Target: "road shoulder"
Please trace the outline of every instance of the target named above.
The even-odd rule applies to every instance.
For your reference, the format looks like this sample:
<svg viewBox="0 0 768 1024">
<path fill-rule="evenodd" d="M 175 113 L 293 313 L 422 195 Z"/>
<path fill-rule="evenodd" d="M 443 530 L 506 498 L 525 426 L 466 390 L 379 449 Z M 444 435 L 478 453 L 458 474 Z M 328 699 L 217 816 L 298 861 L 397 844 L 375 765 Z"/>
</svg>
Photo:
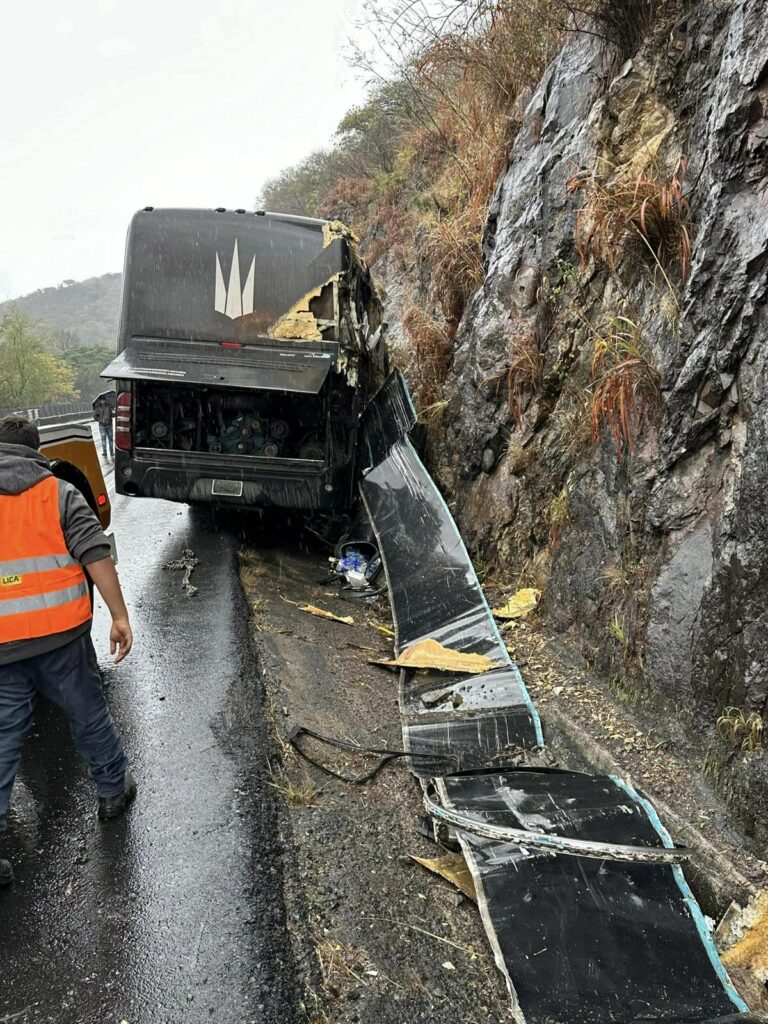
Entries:
<svg viewBox="0 0 768 1024">
<path fill-rule="evenodd" d="M 271 767 L 271 781 L 284 797 L 288 875 L 292 857 L 295 877 L 286 884 L 286 898 L 296 960 L 303 968 L 308 1021 L 338 1024 L 401 1024 L 406 1021 L 488 1024 L 509 1018 L 509 1000 L 501 975 L 496 969 L 476 906 L 451 884 L 427 872 L 409 856 L 436 857 L 441 851 L 419 834 L 420 790 L 403 762 L 390 763 L 367 785 L 351 785 L 334 779 L 302 761 L 285 742 L 293 727 L 306 726 L 322 734 L 373 746 L 401 748 L 396 675 L 367 664 L 368 657 L 391 653 L 391 642 L 375 626 L 389 621 L 386 601 L 376 608 L 334 598 L 332 588 L 318 584 L 325 572 L 322 555 L 251 549 L 241 551 L 241 578 L 251 610 L 253 636 L 269 710 L 281 756 Z M 363 759 L 314 745 L 311 754 L 341 773 L 355 775 L 371 768 L 376 759 Z M 307 602 L 355 620 L 353 625 L 320 619 L 299 610 L 298 604 Z"/>
</svg>

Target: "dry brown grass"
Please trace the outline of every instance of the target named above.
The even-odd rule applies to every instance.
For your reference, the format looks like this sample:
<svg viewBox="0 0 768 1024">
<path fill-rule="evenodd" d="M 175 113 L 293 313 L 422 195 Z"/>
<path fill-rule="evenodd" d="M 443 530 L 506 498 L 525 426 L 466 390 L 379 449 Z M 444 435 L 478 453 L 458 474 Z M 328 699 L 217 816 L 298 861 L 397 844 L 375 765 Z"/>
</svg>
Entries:
<svg viewBox="0 0 768 1024">
<path fill-rule="evenodd" d="M 526 401 L 538 394 L 542 385 L 544 366 L 544 360 L 535 333 L 522 320 L 510 326 L 506 332 L 507 358 L 502 368 L 484 378 L 480 385 L 489 393 L 498 398 L 504 388 L 507 405 L 518 424 L 522 424 L 523 413 Z"/>
<path fill-rule="evenodd" d="M 567 383 L 555 414 L 562 446 L 571 459 L 576 460 L 592 448 L 592 409 L 591 394 L 571 378 Z"/>
<path fill-rule="evenodd" d="M 543 378 L 544 362 L 535 333 L 524 325 L 518 323 L 508 336 L 508 345 L 509 359 L 507 371 L 507 402 L 518 423 L 522 422 L 523 407 L 526 399 L 535 396 L 540 391 Z"/>
<path fill-rule="evenodd" d="M 510 472 L 514 475 L 519 475 L 523 473 L 535 463 L 537 458 L 537 452 L 532 444 L 527 447 L 523 447 L 516 443 L 510 445 L 506 455 L 507 464 Z"/>
<path fill-rule="evenodd" d="M 403 326 L 408 335 L 414 352 L 416 373 L 416 394 L 419 404 L 426 407 L 435 405 L 441 401 L 444 382 L 451 364 L 453 351 L 452 341 L 446 323 L 430 315 L 413 303 L 404 312 L 402 316 Z"/>
<path fill-rule="evenodd" d="M 408 85 L 412 110 L 400 136 L 400 148 L 392 171 L 354 180 L 341 180 L 327 196 L 321 211 L 327 215 L 344 215 L 362 237 L 365 256 L 373 264 L 386 253 L 425 284 L 418 305 L 443 312 L 443 321 L 414 308 L 404 310 L 403 319 L 415 350 L 416 389 L 426 404 L 439 400 L 456 332 L 471 295 L 483 281 L 482 233 L 491 196 L 521 120 L 526 97 L 558 49 L 562 38 L 562 22 L 549 16 L 560 0 L 478 0 L 458 5 L 449 0 L 428 5 L 404 0 L 386 0 L 367 9 L 368 29 L 378 39 L 380 52 L 389 55 L 388 73 Z M 373 70 L 361 55 L 361 67 Z"/>
<path fill-rule="evenodd" d="M 663 19 L 672 4 L 667 0 L 562 0 L 561 7 L 573 16 L 576 27 L 596 34 L 615 45 L 623 57 L 634 55 L 641 43 Z"/>
<path fill-rule="evenodd" d="M 629 318 L 622 316 L 608 319 L 601 333 L 595 332 L 595 345 L 592 363 L 592 394 L 591 409 L 592 439 L 595 444 L 599 442 L 603 427 L 607 426 L 616 444 L 617 456 L 621 457 L 625 448 L 631 452 L 636 449 L 636 436 L 642 428 L 650 409 L 659 399 L 659 375 L 643 350 L 639 327 Z"/>
<path fill-rule="evenodd" d="M 599 578 L 611 594 L 626 595 L 632 588 L 646 579 L 647 571 L 643 563 L 632 562 L 605 566 L 599 574 Z"/>
<path fill-rule="evenodd" d="M 717 728 L 719 733 L 734 747 L 744 752 L 752 752 L 763 745 L 764 723 L 762 716 L 757 712 L 749 712 L 737 707 L 727 707 L 717 719 Z"/>
<path fill-rule="evenodd" d="M 576 246 L 583 265 L 593 257 L 615 270 L 619 258 L 632 242 L 639 243 L 640 250 L 662 274 L 672 290 L 671 276 L 684 283 L 690 270 L 691 258 L 691 212 L 689 200 L 685 195 L 686 159 L 682 157 L 675 171 L 670 177 L 643 175 L 631 178 L 620 172 L 605 180 L 597 173 L 572 175 L 567 186 L 569 194 L 584 189 L 587 197 L 584 205 L 577 215 L 575 231 Z"/>
<path fill-rule="evenodd" d="M 559 47 L 564 27 L 561 11 L 553 18 L 553 8 L 560 5 L 548 0 L 474 0 L 458 5 L 449 0 L 443 6 L 443 13 L 429 24 L 424 16 L 428 5 L 419 5 L 403 0 L 400 10 L 416 12 L 413 26 L 427 43 L 418 65 L 418 72 L 444 99 L 446 104 L 466 130 L 488 131 L 488 110 L 505 112 L 509 116 L 521 91 L 539 78 Z M 457 98 L 455 88 L 458 83 L 470 86 L 468 96 Z"/>
<path fill-rule="evenodd" d="M 489 201 L 521 119 L 522 109 L 517 99 L 537 80 L 559 44 L 559 36 L 541 19 L 541 2 L 481 0 L 464 6 L 458 22 L 453 15 L 432 25 L 418 24 L 426 43 L 416 67 L 416 83 L 430 106 L 430 115 L 407 140 L 414 149 L 414 162 L 429 169 L 432 182 L 429 190 L 439 217 L 419 247 L 423 259 L 433 268 L 432 297 L 440 303 L 447 321 L 455 327 L 462 317 L 468 298 L 483 280 L 481 238 Z M 416 6 L 405 3 L 406 11 Z"/>
<path fill-rule="evenodd" d="M 365 951 L 327 939 L 315 946 L 321 972 L 323 988 L 332 996 L 337 998 L 351 986 L 365 985 L 364 972 L 373 968 L 370 958 Z"/>
<path fill-rule="evenodd" d="M 483 280 L 483 267 L 481 253 L 481 225 L 472 210 L 468 209 L 454 216 L 443 219 L 429 232 L 421 248 L 433 270 L 432 287 L 450 327 L 454 333 L 464 312 L 468 298 Z"/>
<path fill-rule="evenodd" d="M 566 485 L 561 490 L 552 500 L 546 509 L 546 516 L 550 531 L 549 546 L 551 552 L 555 551 L 559 544 L 562 531 L 570 522 L 569 501 L 569 492 Z"/>
<path fill-rule="evenodd" d="M 294 807 L 307 807 L 315 805 L 321 792 L 314 785 L 306 773 L 302 773 L 298 778 L 292 778 L 284 768 L 275 768 L 270 764 L 267 769 L 269 780 L 267 784 L 281 794 L 288 804 Z"/>
</svg>

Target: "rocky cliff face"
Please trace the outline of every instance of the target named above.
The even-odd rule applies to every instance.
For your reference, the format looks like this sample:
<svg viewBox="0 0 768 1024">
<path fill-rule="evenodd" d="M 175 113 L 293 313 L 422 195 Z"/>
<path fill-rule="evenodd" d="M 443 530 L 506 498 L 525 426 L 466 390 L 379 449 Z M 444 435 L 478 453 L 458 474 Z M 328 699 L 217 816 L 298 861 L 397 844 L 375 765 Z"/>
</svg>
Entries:
<svg viewBox="0 0 768 1024">
<path fill-rule="evenodd" d="M 522 127 L 496 190 L 485 231 L 486 277 L 461 325 L 442 429 L 433 454 L 438 481 L 456 503 L 457 516 L 471 547 L 489 563 L 543 584 L 543 611 L 553 625 L 583 639 L 584 654 L 615 684 L 680 712 L 703 760 L 760 842 L 768 841 L 768 776 L 757 734 L 768 700 L 768 311 L 768 23 L 764 0 L 702 0 L 655 27 L 627 51 L 586 32 L 573 35 L 531 96 Z M 689 268 L 685 251 L 672 258 L 647 222 L 651 206 L 626 212 L 625 231 L 617 228 L 618 182 L 639 181 L 659 194 L 649 201 L 678 220 L 676 239 L 692 239 Z M 617 387 L 613 418 L 595 398 L 605 381 Z"/>
</svg>

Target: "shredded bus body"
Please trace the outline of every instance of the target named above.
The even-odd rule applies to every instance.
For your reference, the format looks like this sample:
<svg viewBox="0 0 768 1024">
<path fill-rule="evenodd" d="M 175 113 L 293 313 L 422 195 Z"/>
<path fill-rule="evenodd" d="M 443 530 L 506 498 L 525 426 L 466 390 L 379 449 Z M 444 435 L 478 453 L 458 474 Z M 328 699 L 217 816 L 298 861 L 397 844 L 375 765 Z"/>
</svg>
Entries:
<svg viewBox="0 0 768 1024">
<path fill-rule="evenodd" d="M 319 510 L 345 510 L 353 500 L 357 475 L 358 424 L 361 412 L 380 384 L 386 370 L 381 307 L 351 233 L 339 223 L 291 216 L 224 211 L 146 209 L 135 216 L 128 233 L 118 354 L 101 375 L 116 380 L 118 395 L 115 427 L 117 492 L 182 501 Z"/>
</svg>

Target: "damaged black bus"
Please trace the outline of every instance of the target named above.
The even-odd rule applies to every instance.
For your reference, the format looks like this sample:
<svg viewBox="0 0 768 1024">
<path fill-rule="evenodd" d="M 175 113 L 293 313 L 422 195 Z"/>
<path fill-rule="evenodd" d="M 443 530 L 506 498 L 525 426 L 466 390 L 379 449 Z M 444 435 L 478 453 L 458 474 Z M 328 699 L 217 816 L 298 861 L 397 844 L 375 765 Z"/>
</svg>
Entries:
<svg viewBox="0 0 768 1024">
<path fill-rule="evenodd" d="M 346 509 L 352 502 L 357 475 L 358 428 L 360 413 L 385 378 L 386 364 L 381 307 L 351 233 L 337 222 L 258 212 L 146 208 L 134 216 L 128 233 L 117 357 L 101 374 L 116 381 L 115 482 L 117 493 L 187 502 L 334 511 Z"/>
</svg>

